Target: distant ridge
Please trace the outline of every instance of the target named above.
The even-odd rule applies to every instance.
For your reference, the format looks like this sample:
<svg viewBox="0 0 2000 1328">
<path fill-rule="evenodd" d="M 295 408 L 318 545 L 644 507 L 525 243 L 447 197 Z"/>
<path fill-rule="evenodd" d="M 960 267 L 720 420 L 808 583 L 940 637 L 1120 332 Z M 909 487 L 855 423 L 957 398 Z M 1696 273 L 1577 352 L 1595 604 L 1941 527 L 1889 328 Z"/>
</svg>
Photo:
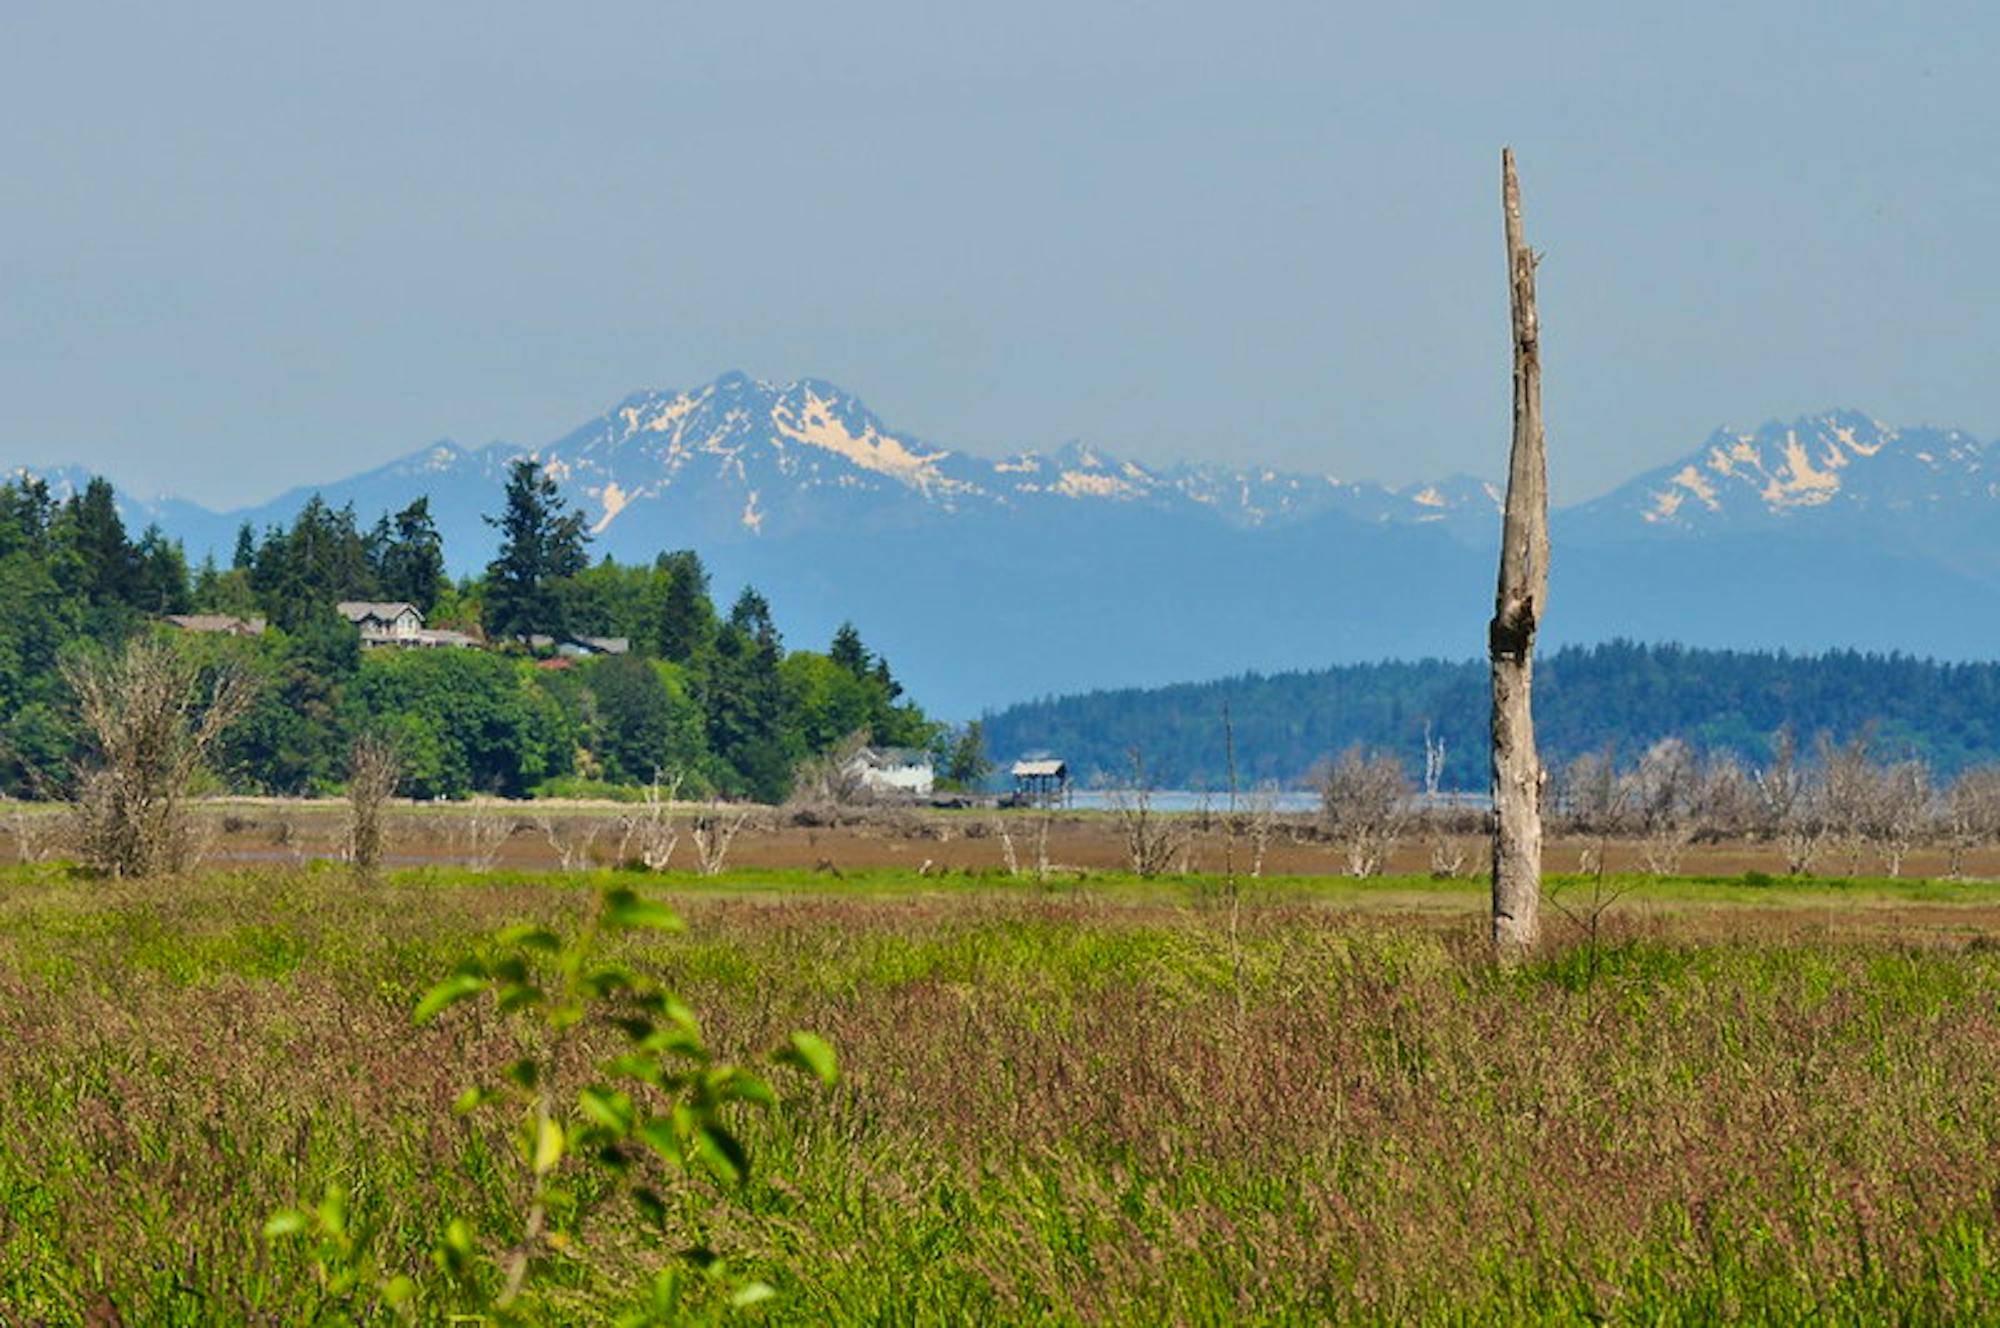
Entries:
<svg viewBox="0 0 2000 1328">
<path fill-rule="evenodd" d="M 1920 756 L 1944 777 L 1975 764 L 2000 762 L 2000 663 L 1948 664 L 1894 655 L 1752 653 L 1617 643 L 1562 650 L 1542 660 L 1537 677 L 1538 737 L 1552 770 L 1586 752 L 1610 750 L 1628 762 L 1661 738 L 1678 737 L 1706 750 L 1732 752 L 1754 766 L 1770 759 L 1772 735 L 1785 726 L 1807 745 L 1822 731 L 1840 741 L 1865 733 L 1883 757 Z M 1488 783 L 1484 661 L 1425 661 L 1360 664 L 1151 688 L 1109 690 L 1016 704 L 984 717 L 990 746 L 1003 759 L 1025 751 L 1057 751 L 1085 779 L 1124 772 L 1132 750 L 1142 751 L 1150 775 L 1164 787 L 1226 791 L 1229 781 L 1221 712 L 1228 705 L 1242 788 L 1266 779 L 1296 786 L 1319 763 L 1355 743 L 1396 754 L 1419 778 L 1426 735 L 1446 746 L 1443 788 L 1484 789 Z"/>
</svg>

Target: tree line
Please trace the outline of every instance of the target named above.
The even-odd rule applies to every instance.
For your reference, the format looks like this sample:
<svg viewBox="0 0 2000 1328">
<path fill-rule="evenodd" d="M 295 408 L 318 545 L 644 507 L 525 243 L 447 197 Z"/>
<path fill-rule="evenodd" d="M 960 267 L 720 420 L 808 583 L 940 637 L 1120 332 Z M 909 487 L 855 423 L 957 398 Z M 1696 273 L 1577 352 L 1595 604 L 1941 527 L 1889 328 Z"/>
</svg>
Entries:
<svg viewBox="0 0 2000 1328">
<path fill-rule="evenodd" d="M 1943 663 L 1899 654 L 1730 651 L 1620 642 L 1558 650 L 1537 662 L 1537 738 L 1551 769 L 1607 747 L 1629 760 L 1666 738 L 1678 738 L 1699 753 L 1726 753 L 1755 766 L 1771 759 L 1775 734 L 1787 730 L 1809 744 L 1822 732 L 1842 743 L 1866 734 L 1874 751 L 1922 761 L 1942 779 L 2000 757 L 2000 663 Z M 1227 706 L 1234 729 L 1238 777 L 1245 786 L 1268 780 L 1300 787 L 1327 757 L 1355 744 L 1394 755 L 1414 781 L 1423 778 L 1427 747 L 1442 749 L 1441 789 L 1483 792 L 1488 782 L 1488 663 L 1430 660 L 1349 665 L 1156 688 L 1106 691 L 1026 702 L 986 716 L 987 741 L 1001 758 L 1042 749 L 1063 757 L 1083 779 L 1122 772 L 1133 749 L 1142 750 L 1158 787 L 1222 789 L 1230 776 L 1221 712 Z"/>
<path fill-rule="evenodd" d="M 226 567 L 211 557 L 191 567 L 182 547 L 152 527 L 132 538 L 119 514 L 112 484 L 99 477 L 60 501 L 42 481 L 26 475 L 0 485 L 0 793 L 63 796 L 88 742 L 65 662 L 158 632 L 207 671 L 244 678 L 250 698 L 207 762 L 230 790 L 288 795 L 326 793 L 343 784 L 354 738 L 371 733 L 396 744 L 404 793 L 420 797 L 577 791 L 677 777 L 687 792 L 780 801 L 801 763 L 862 732 L 876 745 L 927 748 L 969 761 L 968 745 L 905 695 L 888 662 L 845 623 L 823 650 L 786 648 L 765 597 L 749 586 L 723 611 L 712 600 L 708 572 L 694 550 L 667 551 L 645 566 L 590 559 L 586 526 L 532 459 L 512 467 L 502 510 L 488 518 L 500 535 L 499 551 L 482 575 L 453 580 L 426 498 L 365 525 L 353 510 L 310 498 L 289 525 L 241 529 Z M 349 600 L 408 601 L 439 626 L 482 638 L 487 648 L 367 649 L 334 605 Z M 269 624 L 256 635 L 172 632 L 163 616 L 221 614 Z M 558 646 L 587 637 L 627 639 L 628 652 L 573 659 Z"/>
</svg>

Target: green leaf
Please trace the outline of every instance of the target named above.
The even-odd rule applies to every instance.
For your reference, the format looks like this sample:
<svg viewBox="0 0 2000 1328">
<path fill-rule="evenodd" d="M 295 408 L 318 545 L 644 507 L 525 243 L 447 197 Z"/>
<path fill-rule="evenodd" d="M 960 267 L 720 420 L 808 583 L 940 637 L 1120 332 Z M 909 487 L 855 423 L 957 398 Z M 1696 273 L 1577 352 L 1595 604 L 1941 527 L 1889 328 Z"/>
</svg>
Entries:
<svg viewBox="0 0 2000 1328">
<path fill-rule="evenodd" d="M 631 1100 L 626 1094 L 596 1087 L 587 1087 L 579 1093 L 579 1106 L 585 1116 L 622 1136 L 630 1131 L 633 1120 L 633 1108 Z"/>
<path fill-rule="evenodd" d="M 565 1141 L 563 1129 L 555 1120 L 545 1117 L 539 1122 L 532 1161 L 532 1168 L 536 1175 L 545 1175 L 559 1164 L 564 1151 Z"/>
<path fill-rule="evenodd" d="M 703 1123 L 696 1126 L 691 1135 L 695 1153 L 716 1177 L 725 1184 L 734 1185 L 740 1184 L 746 1176 L 749 1166 L 748 1158 L 740 1143 L 726 1130 L 719 1126 Z"/>
<path fill-rule="evenodd" d="M 433 1257 L 435 1263 L 449 1275 L 455 1278 L 462 1277 L 467 1273 L 475 1256 L 475 1245 L 471 1227 L 461 1218 L 453 1218 L 448 1224 Z"/>
<path fill-rule="evenodd" d="M 545 995 L 539 987 L 521 983 L 510 983 L 500 989 L 496 998 L 497 1008 L 504 1013 L 511 1013 L 543 1002 Z"/>
<path fill-rule="evenodd" d="M 714 1090 L 720 1099 L 746 1102 L 765 1107 L 776 1107 L 777 1097 L 766 1081 L 754 1074 L 736 1067 L 729 1067 L 717 1074 Z"/>
<path fill-rule="evenodd" d="M 507 1066 L 502 1072 L 504 1077 L 523 1089 L 532 1092 L 540 1081 L 540 1069 L 538 1063 L 531 1058 L 521 1058 Z"/>
<path fill-rule="evenodd" d="M 460 1094 L 453 1104 L 454 1113 L 462 1115 L 473 1111 L 493 1100 L 497 1095 L 485 1088 L 476 1085 L 468 1088 Z"/>
<path fill-rule="evenodd" d="M 831 1085 L 837 1081 L 838 1071 L 836 1054 L 830 1043 L 816 1035 L 806 1031 L 795 1031 L 790 1035 L 788 1046 L 780 1050 L 774 1058 L 781 1063 L 788 1064 L 813 1074 L 824 1084 Z"/>
<path fill-rule="evenodd" d="M 698 1040 L 702 1037 L 699 1021 L 691 1008 L 677 998 L 668 995 L 663 1011 L 664 1015 L 689 1037 Z"/>
<path fill-rule="evenodd" d="M 623 990 L 628 990 L 637 986 L 637 979 L 630 969 L 618 964 L 599 964 L 581 978 L 581 986 L 589 995 L 601 997 Z"/>
<path fill-rule="evenodd" d="M 495 941 L 501 945 L 554 953 L 559 952 L 562 944 L 560 936 L 548 928 L 531 924 L 524 924 L 504 929 L 495 936 Z"/>
<path fill-rule="evenodd" d="M 671 909 L 654 901 L 644 900 L 627 888 L 606 892 L 602 923 L 607 929 L 622 930 L 644 929 L 677 932 L 684 930 L 685 923 Z"/>
<path fill-rule="evenodd" d="M 336 1237 L 342 1236 L 346 1233 L 347 1195 L 343 1187 L 333 1184 L 329 1184 L 316 1211 L 321 1225 L 327 1232 Z"/>
<path fill-rule="evenodd" d="M 267 1219 L 261 1231 L 266 1240 L 297 1234 L 306 1230 L 310 1224 L 310 1218 L 306 1213 L 295 1209 L 284 1209 L 274 1213 Z"/>
<path fill-rule="evenodd" d="M 475 996 L 487 988 L 488 982 L 484 977 L 461 973 L 448 978 L 431 989 L 415 1007 L 414 1022 L 422 1025 L 450 1006 Z"/>
<path fill-rule="evenodd" d="M 381 1290 L 384 1302 L 393 1308 L 408 1304 L 415 1297 L 417 1290 L 415 1282 L 407 1276 L 399 1275 L 386 1282 Z"/>
<path fill-rule="evenodd" d="M 685 1156 L 677 1132 L 666 1118 L 653 1118 L 638 1126 L 634 1132 L 635 1137 L 667 1161 L 678 1166 L 685 1166 Z"/>
<path fill-rule="evenodd" d="M 775 1298 L 777 1294 L 776 1290 L 767 1283 L 760 1281 L 752 1281 L 738 1288 L 730 1297 L 729 1302 L 732 1307 L 740 1309 L 747 1308 Z"/>
<path fill-rule="evenodd" d="M 664 1073 L 656 1057 L 644 1054 L 629 1054 L 617 1057 L 605 1063 L 602 1067 L 605 1072 L 614 1076 L 634 1078 L 657 1087 L 664 1087 Z"/>
<path fill-rule="evenodd" d="M 642 1187 L 632 1190 L 632 1199 L 646 1220 L 657 1226 L 664 1226 L 668 1217 L 668 1210 L 664 1202 L 656 1192 L 649 1188 Z"/>
</svg>

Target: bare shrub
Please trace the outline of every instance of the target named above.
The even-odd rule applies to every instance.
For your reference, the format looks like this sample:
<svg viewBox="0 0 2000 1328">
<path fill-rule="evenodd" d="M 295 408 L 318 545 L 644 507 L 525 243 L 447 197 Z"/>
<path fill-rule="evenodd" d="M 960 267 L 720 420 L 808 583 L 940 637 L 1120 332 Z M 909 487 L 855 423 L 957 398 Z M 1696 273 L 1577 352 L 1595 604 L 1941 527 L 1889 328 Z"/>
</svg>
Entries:
<svg viewBox="0 0 2000 1328">
<path fill-rule="evenodd" d="M 1740 839 L 1756 832 L 1759 820 L 1759 797 L 1754 777 L 1734 756 L 1726 753 L 1712 753 L 1704 762 L 1693 809 L 1696 822 L 1696 838 L 1706 842 Z"/>
<path fill-rule="evenodd" d="M 17 861 L 23 864 L 37 863 L 45 860 L 63 828 L 59 818 L 45 813 L 40 814 L 17 805 L 11 808 L 7 821 L 9 834 L 14 842 Z"/>
<path fill-rule="evenodd" d="M 1249 875 L 1253 878 L 1261 878 L 1278 820 L 1278 788 L 1275 782 L 1263 781 L 1244 796 L 1237 818 L 1238 827 L 1250 847 Z"/>
<path fill-rule="evenodd" d="M 682 779 L 676 774 L 663 789 L 658 774 L 646 788 L 641 805 L 620 817 L 622 833 L 617 857 L 620 863 L 636 861 L 650 871 L 667 871 L 681 835 L 681 829 L 672 816 L 672 805 L 678 795 Z"/>
<path fill-rule="evenodd" d="M 1402 763 L 1386 753 L 1368 754 L 1359 745 L 1348 748 L 1339 758 L 1323 767 L 1316 780 L 1321 799 L 1323 822 L 1330 837 L 1342 847 L 1348 874 L 1356 877 L 1378 875 L 1404 832 L 1412 812 L 1411 788 Z"/>
<path fill-rule="evenodd" d="M 295 865 L 302 865 L 308 856 L 306 840 L 298 818 L 281 809 L 272 820 L 269 841 L 275 848 L 284 850 L 290 861 Z"/>
<path fill-rule="evenodd" d="M 2000 766 L 1989 765 L 1964 770 L 1953 782 L 1944 799 L 1941 822 L 1949 854 L 1948 874 L 1955 879 L 1962 877 L 1967 854 L 2000 841 Z"/>
<path fill-rule="evenodd" d="M 1119 823 L 1131 872 L 1146 879 L 1179 867 L 1185 871 L 1190 842 L 1187 824 L 1153 808 L 1153 792 L 1141 752 L 1135 749 L 1128 753 L 1129 773 L 1121 787 L 1107 787 L 1106 798 Z"/>
<path fill-rule="evenodd" d="M 691 827 L 691 836 L 696 851 L 699 870 L 703 876 L 718 876 L 724 871 L 731 846 L 749 819 L 748 809 L 730 810 L 718 801 L 712 801 L 695 814 Z"/>
<path fill-rule="evenodd" d="M 1003 815 L 994 817 L 993 830 L 1000 842 L 1004 866 L 1009 875 L 1017 878 L 1024 875 L 1021 852 L 1023 845 L 1031 851 L 1032 873 L 1038 884 L 1046 882 L 1050 869 L 1048 846 L 1050 830 L 1054 818 L 1052 809 L 1045 807 L 1033 819 L 1033 832 L 1017 842 L 1015 831 L 1021 827 L 1020 820 Z"/>
<path fill-rule="evenodd" d="M 206 677 L 194 662 L 161 640 L 141 636 L 116 655 L 86 655 L 68 662 L 63 669 L 95 753 L 79 770 L 74 811 L 78 843 L 85 862 L 112 875 L 140 877 L 185 870 L 201 846 L 187 807 L 189 792 L 216 741 L 246 712 L 255 692 L 248 676 L 228 669 Z"/>
<path fill-rule="evenodd" d="M 1918 760 L 1912 759 L 1873 769 L 1873 791 L 1861 827 L 1864 837 L 1878 848 L 1887 876 L 1899 877 L 1908 853 L 1930 824 L 1935 798 L 1929 768 Z"/>
<path fill-rule="evenodd" d="M 1584 753 L 1568 763 L 1557 783 L 1557 802 L 1569 832 L 1588 839 L 1580 854 L 1580 870 L 1586 874 L 1601 873 L 1605 870 L 1610 839 L 1631 829 L 1631 802 L 1634 786 L 1618 772 L 1613 750 L 1608 747 L 1601 751 Z"/>
<path fill-rule="evenodd" d="M 868 746 L 869 734 L 864 729 L 850 734 L 825 752 L 799 764 L 787 805 L 801 808 L 834 809 L 860 806 L 872 801 L 863 755 Z"/>
<path fill-rule="evenodd" d="M 402 775 L 402 757 L 392 740 L 379 735 L 365 734 L 356 738 L 350 747 L 347 789 L 348 817 L 344 854 L 360 878 L 371 878 L 379 869 L 383 855 L 384 814 Z"/>
<path fill-rule="evenodd" d="M 1696 758 L 1686 743 L 1676 738 L 1667 738 L 1653 744 L 1641 758 L 1630 779 L 1632 815 L 1640 838 L 1638 848 L 1641 867 L 1652 875 L 1670 875 L 1678 872 L 1686 847 L 1694 839 L 1701 778 Z"/>
<path fill-rule="evenodd" d="M 1859 874 L 1879 783 L 1866 736 L 1858 736 L 1843 744 L 1837 744 L 1823 734 L 1817 745 L 1823 819 L 1829 840 L 1847 856 L 1847 875 Z"/>
<path fill-rule="evenodd" d="M 553 814 L 542 814 L 536 823 L 556 853 L 560 870 L 568 872 L 586 869 L 591 865 L 592 849 L 605 826 L 596 817 L 584 816 L 566 819 Z"/>
<path fill-rule="evenodd" d="M 1471 853 L 1464 841 L 1445 833 L 1439 833 L 1433 838 L 1430 851 L 1430 870 L 1433 877 L 1444 879 L 1456 879 L 1466 875 Z"/>
<path fill-rule="evenodd" d="M 493 868 L 503 847 L 515 829 L 514 818 L 489 801 L 481 800 L 455 825 L 452 836 L 455 850 L 465 865 L 474 870 L 485 871 Z"/>
<path fill-rule="evenodd" d="M 1807 768 L 1800 759 L 1790 730 L 1780 730 L 1774 739 L 1772 760 L 1756 775 L 1755 782 L 1761 827 L 1781 848 L 1788 874 L 1797 876 L 1808 874 L 1830 834 L 1824 773 Z"/>
</svg>

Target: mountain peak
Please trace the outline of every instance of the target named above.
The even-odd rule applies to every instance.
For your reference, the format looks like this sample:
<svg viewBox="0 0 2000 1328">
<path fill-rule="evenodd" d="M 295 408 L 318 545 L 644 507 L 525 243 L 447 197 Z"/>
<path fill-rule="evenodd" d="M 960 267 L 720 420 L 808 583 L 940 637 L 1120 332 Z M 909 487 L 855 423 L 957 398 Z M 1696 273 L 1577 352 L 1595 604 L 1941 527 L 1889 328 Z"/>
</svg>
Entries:
<svg viewBox="0 0 2000 1328">
<path fill-rule="evenodd" d="M 1879 516 L 1939 509 L 1984 489 L 1984 445 L 1964 433 L 1923 428 L 1899 430 L 1857 409 L 1835 409 L 1786 421 L 1773 419 L 1752 430 L 1718 429 L 1695 451 L 1641 476 L 1578 510 L 1584 518 L 1664 532 L 1759 528 L 1819 509 L 1836 509 Z"/>
</svg>

